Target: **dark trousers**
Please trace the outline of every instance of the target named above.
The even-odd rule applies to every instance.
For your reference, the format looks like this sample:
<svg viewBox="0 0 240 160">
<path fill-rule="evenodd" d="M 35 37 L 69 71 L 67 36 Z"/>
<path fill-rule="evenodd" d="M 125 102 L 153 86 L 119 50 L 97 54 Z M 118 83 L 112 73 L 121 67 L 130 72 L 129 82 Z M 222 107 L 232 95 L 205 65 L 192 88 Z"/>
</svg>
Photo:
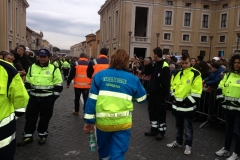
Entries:
<svg viewBox="0 0 240 160">
<path fill-rule="evenodd" d="M 88 97 L 89 91 L 89 89 L 74 88 L 75 94 L 75 101 L 74 99 L 75 105 L 75 112 L 79 112 L 80 102 L 79 104 L 81 94 L 83 95 L 83 99 L 84 103 L 83 108 L 84 114 L 85 112 L 85 105 Z"/>
<path fill-rule="evenodd" d="M 0 148 L 0 160 L 14 160 L 14 157 L 16 149 L 16 139 L 12 140 L 10 144 L 2 148 Z"/>
<path fill-rule="evenodd" d="M 0 142 L 2 147 L 0 149 L 0 160 L 13 160 L 14 158 L 15 153 L 16 149 L 16 142 L 15 138 L 16 126 L 16 122 L 17 121 L 13 120 L 7 124 L 0 127 L 0 141 L 5 140 L 8 138 L 10 138 L 13 140 L 9 141 L 4 141 L 8 143 L 2 143 Z"/>
<path fill-rule="evenodd" d="M 64 78 L 66 79 L 67 75 L 68 77 L 69 70 L 70 69 L 63 69 Z"/>
<path fill-rule="evenodd" d="M 39 119 L 37 130 L 39 134 L 39 137 L 47 137 L 48 129 L 49 122 L 52 116 L 53 112 L 53 108 L 55 100 L 54 98 L 50 97 L 39 98 L 32 96 L 30 96 L 30 97 L 26 111 L 26 117 L 25 115 L 26 120 L 24 129 L 25 137 L 31 137 L 31 136 L 35 131 L 36 129 L 36 124 L 39 116 L 40 117 L 40 121 Z M 27 135 L 31 135 L 29 136 L 25 136 Z"/>
<path fill-rule="evenodd" d="M 175 117 L 176 123 L 175 121 L 176 125 L 177 132 L 176 135 L 176 139 L 177 143 L 181 145 L 183 144 L 183 139 L 184 129 L 185 127 L 185 141 L 184 145 L 192 146 L 193 136 L 193 132 L 192 119 L 189 118 Z"/>
<path fill-rule="evenodd" d="M 150 122 L 152 126 L 151 125 L 151 130 L 154 132 L 161 133 L 163 135 L 165 134 L 166 128 L 166 103 L 164 98 L 159 95 L 155 95 L 151 94 L 149 95 L 148 108 Z"/>
<path fill-rule="evenodd" d="M 226 129 L 225 134 L 225 149 L 228 151 L 230 151 L 230 149 L 232 141 L 234 126 L 235 124 L 236 136 L 236 141 L 235 148 L 234 152 L 239 156 L 240 156 L 240 115 L 231 115 L 225 114 Z"/>
</svg>

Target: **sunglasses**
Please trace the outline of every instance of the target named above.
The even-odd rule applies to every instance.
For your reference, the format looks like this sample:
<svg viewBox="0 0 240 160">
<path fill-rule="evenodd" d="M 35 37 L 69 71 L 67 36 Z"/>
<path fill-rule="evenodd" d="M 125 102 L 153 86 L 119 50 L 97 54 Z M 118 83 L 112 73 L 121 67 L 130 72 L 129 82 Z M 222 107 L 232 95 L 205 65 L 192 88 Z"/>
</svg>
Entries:
<svg viewBox="0 0 240 160">
<path fill-rule="evenodd" d="M 48 56 L 38 56 L 41 58 L 46 58 Z"/>
</svg>

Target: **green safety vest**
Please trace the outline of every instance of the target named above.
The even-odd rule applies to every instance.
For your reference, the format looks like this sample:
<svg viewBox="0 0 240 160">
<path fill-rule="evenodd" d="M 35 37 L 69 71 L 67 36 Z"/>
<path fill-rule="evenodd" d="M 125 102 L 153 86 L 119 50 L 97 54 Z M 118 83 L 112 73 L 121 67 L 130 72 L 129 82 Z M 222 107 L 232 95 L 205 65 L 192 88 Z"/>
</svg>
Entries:
<svg viewBox="0 0 240 160">
<path fill-rule="evenodd" d="M 26 76 L 26 83 L 30 83 L 31 87 L 32 88 L 28 88 L 29 94 L 35 96 L 40 97 L 44 97 L 54 95 L 60 95 L 60 93 L 54 91 L 54 86 L 62 86 L 62 77 L 59 69 L 57 68 L 53 65 L 49 63 L 48 66 L 44 67 L 42 67 L 36 64 L 33 64 L 29 69 L 29 71 Z"/>
<path fill-rule="evenodd" d="M 201 74 L 195 69 L 191 67 L 190 68 L 186 68 L 188 69 L 178 71 L 175 75 L 172 76 L 171 83 L 171 95 L 174 96 L 177 102 L 181 102 L 186 98 L 188 98 L 193 104 L 196 102 L 194 98 L 201 98 L 202 90 L 202 81 Z M 189 107 L 177 106 L 173 105 L 173 109 L 177 110 L 178 111 L 184 111 L 182 112 L 193 111 L 195 108 L 196 110 L 196 105 Z"/>
<path fill-rule="evenodd" d="M 240 87 L 240 76 L 239 74 L 231 73 L 227 73 L 221 81 L 218 87 L 218 89 L 222 89 L 222 94 L 217 96 L 217 98 L 221 98 L 224 97 L 224 101 L 222 105 L 223 108 L 231 110 L 236 110 L 240 111 L 240 106 L 238 105 L 240 102 L 240 91 L 239 93 Z M 227 101 L 230 101 L 230 105 L 225 105 L 226 100 Z M 239 102 L 238 103 L 238 104 L 235 103 Z"/>
<path fill-rule="evenodd" d="M 10 144 L 13 139 L 14 141 L 15 137 L 15 128 L 11 131 L 7 130 L 3 130 L 3 126 L 5 128 L 13 128 L 11 127 L 7 127 L 9 124 L 9 126 L 13 124 L 12 121 L 15 121 L 15 117 L 21 116 L 25 111 L 25 109 L 27 105 L 29 97 L 21 78 L 16 69 L 9 63 L 2 60 L 0 60 L 0 113 L 0 136 L 1 138 L 3 133 L 4 135 L 9 134 L 9 137 L 5 137 L 4 139 L 0 139 L 0 148 L 2 148 Z"/>
</svg>

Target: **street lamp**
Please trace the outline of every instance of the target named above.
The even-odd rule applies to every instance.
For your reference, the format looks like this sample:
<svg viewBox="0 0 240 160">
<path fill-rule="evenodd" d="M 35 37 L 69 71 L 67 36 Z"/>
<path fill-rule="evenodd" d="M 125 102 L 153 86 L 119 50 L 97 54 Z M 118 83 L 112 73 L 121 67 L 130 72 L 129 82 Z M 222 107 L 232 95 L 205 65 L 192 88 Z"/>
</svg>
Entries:
<svg viewBox="0 0 240 160">
<path fill-rule="evenodd" d="M 210 49 L 209 56 L 209 60 L 210 62 L 211 52 L 211 47 L 213 36 L 209 36 L 210 40 Z"/>
<path fill-rule="evenodd" d="M 156 33 L 157 39 L 157 48 L 158 46 L 158 39 L 160 35 L 160 33 Z"/>
<path fill-rule="evenodd" d="M 132 31 L 129 31 L 129 54 L 130 56 L 130 51 L 131 39 Z"/>
<path fill-rule="evenodd" d="M 237 33 L 237 51 L 235 52 L 238 52 L 238 48 L 240 36 L 240 33 Z"/>
</svg>

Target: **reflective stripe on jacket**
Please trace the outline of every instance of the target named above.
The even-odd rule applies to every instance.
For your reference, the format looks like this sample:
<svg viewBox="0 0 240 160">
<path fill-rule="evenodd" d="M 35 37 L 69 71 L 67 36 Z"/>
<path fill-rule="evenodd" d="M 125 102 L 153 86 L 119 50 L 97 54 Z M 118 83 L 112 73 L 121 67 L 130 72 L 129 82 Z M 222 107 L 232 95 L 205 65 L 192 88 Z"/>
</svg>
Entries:
<svg viewBox="0 0 240 160">
<path fill-rule="evenodd" d="M 58 96 L 62 90 L 62 77 L 59 69 L 57 68 L 53 65 L 49 63 L 47 66 L 43 67 L 42 68 L 39 64 L 39 61 L 36 62 L 36 63 L 32 65 L 29 69 L 29 71 L 26 76 L 26 80 L 25 85 L 27 89 L 29 92 L 29 94 L 38 97 L 45 97 L 53 95 Z"/>
<path fill-rule="evenodd" d="M 0 149 L 7 146 L 15 139 L 15 135 L 16 127 L 15 117 L 19 117 L 23 115 L 25 112 L 29 97 L 21 78 L 16 69 L 9 63 L 5 61 L 1 60 L 0 61 L 0 114 Z"/>
<path fill-rule="evenodd" d="M 183 70 L 181 70 L 179 71 L 172 76 L 171 85 L 171 96 L 173 96 L 176 101 L 173 106 L 173 110 L 174 110 L 178 112 L 190 112 L 195 110 L 196 108 L 197 101 L 201 98 L 202 90 L 202 81 L 201 74 L 195 69 L 191 67 Z"/>
<path fill-rule="evenodd" d="M 98 64 L 96 60 L 96 59 L 93 60 L 94 64 L 93 66 L 94 72 L 92 76 L 92 77 L 97 73 L 102 70 L 104 70 L 108 68 L 109 66 L 109 64 Z M 107 58 L 108 58 L 108 57 L 104 55 L 100 55 L 98 58 L 104 58 L 102 57 Z"/>
<path fill-rule="evenodd" d="M 74 87 L 77 88 L 90 88 L 91 86 L 91 79 L 87 77 L 87 71 L 88 63 L 85 64 L 87 65 L 77 65 L 75 66 L 76 70 L 76 73 L 74 79 Z M 89 61 L 85 58 L 80 58 L 79 61 L 84 61 L 88 62 Z"/>
<path fill-rule="evenodd" d="M 230 72 L 230 73 L 225 74 L 224 78 L 221 81 L 218 87 L 217 92 L 217 99 L 222 99 L 222 100 L 221 104 L 224 109 L 240 111 L 240 91 L 239 93 L 240 87 L 240 75 L 235 73 Z"/>
<path fill-rule="evenodd" d="M 142 86 L 138 78 L 131 74 L 126 71 L 113 69 L 109 68 L 96 74 L 93 79 L 92 84 L 90 91 L 89 97 L 86 104 L 85 113 L 86 123 L 90 124 L 91 123 L 95 123 L 97 128 L 103 131 L 118 131 L 127 129 L 131 128 L 132 124 L 132 116 L 133 106 L 132 101 L 139 103 L 144 102 L 146 98 L 146 94 L 145 90 Z"/>
</svg>

